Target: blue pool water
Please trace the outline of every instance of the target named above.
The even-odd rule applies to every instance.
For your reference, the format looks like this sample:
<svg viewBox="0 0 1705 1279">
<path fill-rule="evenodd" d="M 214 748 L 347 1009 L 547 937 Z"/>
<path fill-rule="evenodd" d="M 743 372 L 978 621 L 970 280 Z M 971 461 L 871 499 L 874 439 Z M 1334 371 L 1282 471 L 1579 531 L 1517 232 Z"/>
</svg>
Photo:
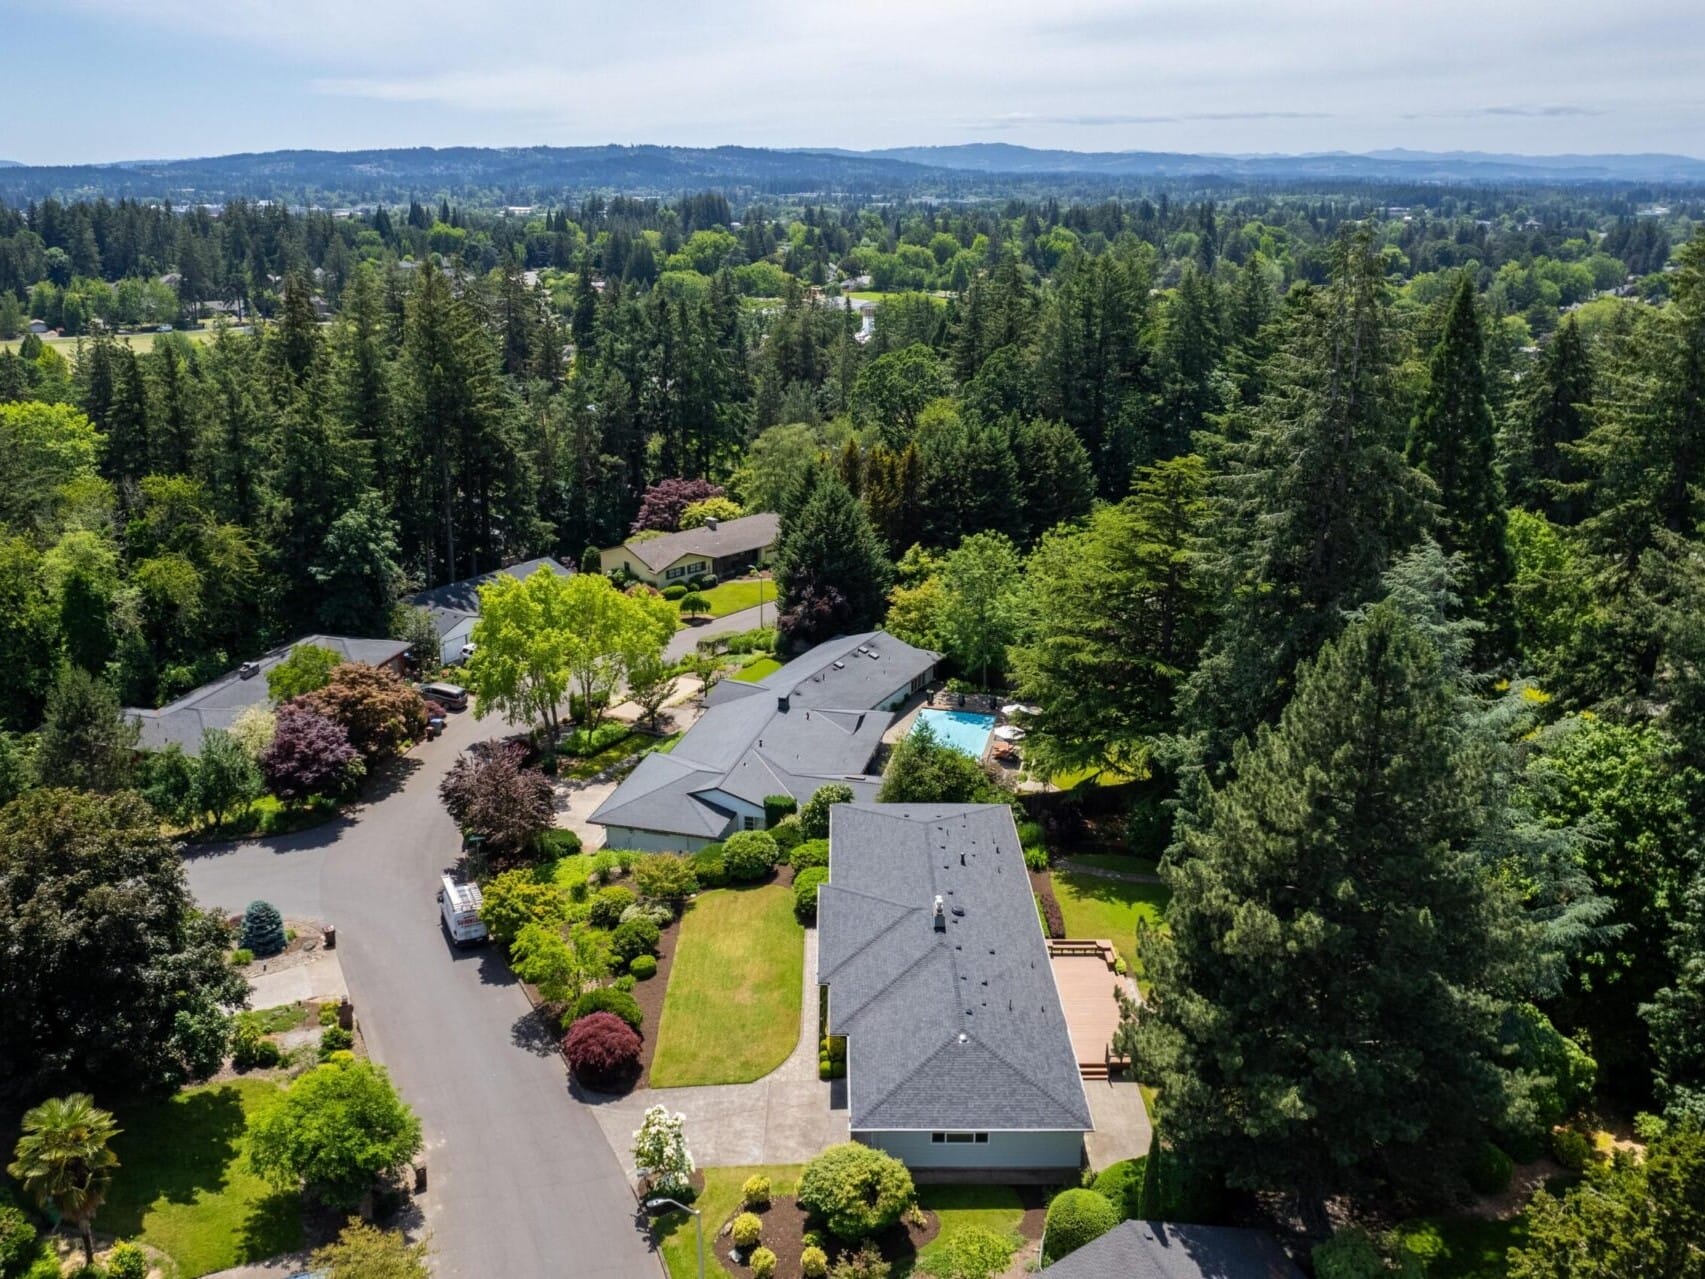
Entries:
<svg viewBox="0 0 1705 1279">
<path fill-rule="evenodd" d="M 992 715 L 965 711 L 926 708 L 920 711 L 911 731 L 915 732 L 919 724 L 928 723 L 938 740 L 975 759 L 982 759 L 997 718 Z"/>
</svg>

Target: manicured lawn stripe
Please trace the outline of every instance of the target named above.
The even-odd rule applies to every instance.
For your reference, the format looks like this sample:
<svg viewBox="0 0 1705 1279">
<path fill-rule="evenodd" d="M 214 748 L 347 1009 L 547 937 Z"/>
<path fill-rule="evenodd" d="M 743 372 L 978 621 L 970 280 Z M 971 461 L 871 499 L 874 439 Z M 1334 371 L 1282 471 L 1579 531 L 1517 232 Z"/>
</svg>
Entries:
<svg viewBox="0 0 1705 1279">
<path fill-rule="evenodd" d="M 657 1049 L 649 1072 L 652 1088 L 751 1082 L 778 1067 L 791 1053 L 799 1036 L 803 973 L 803 930 L 793 916 L 791 890 L 773 883 L 754 888 L 712 890 L 698 895 L 683 919 L 657 1035 Z"/>
<path fill-rule="evenodd" d="M 1170 891 L 1162 885 L 1118 880 L 1102 876 L 1056 871 L 1052 879 L 1068 937 L 1076 939 L 1108 939 L 1125 959 L 1133 976 L 1141 978 L 1142 968 L 1136 949 L 1136 931 L 1139 919 L 1152 928 L 1161 928 Z"/>
<path fill-rule="evenodd" d="M 732 678 L 742 682 L 757 682 L 782 667 L 782 663 L 774 658 L 762 658 L 736 673 Z"/>
<path fill-rule="evenodd" d="M 941 1255 L 947 1242 L 958 1232 L 978 1228 L 1008 1240 L 1015 1252 L 1023 1243 L 1019 1230 L 1024 1210 L 1017 1193 L 1012 1187 L 993 1185 L 926 1185 L 918 1187 L 919 1204 L 924 1208 L 935 1211 L 941 1219 L 941 1233 L 918 1253 L 912 1274 L 937 1274 L 930 1267 Z"/>
<path fill-rule="evenodd" d="M 248 1169 L 246 1133 L 249 1120 L 277 1103 L 284 1096 L 281 1086 L 265 1080 L 240 1080 L 225 1084 L 187 1090 L 167 1100 L 114 1107 L 122 1132 L 113 1145 L 121 1163 L 97 1224 L 102 1233 L 142 1241 L 166 1252 L 178 1263 L 180 1279 L 189 1279 L 300 1248 L 303 1241 L 300 1200 L 296 1194 L 277 1193 Z"/>
<path fill-rule="evenodd" d="M 712 588 L 694 593 L 704 596 L 711 606 L 710 612 L 702 616 L 717 618 L 757 606 L 761 602 L 768 606 L 775 605 L 777 590 L 774 581 L 745 578 L 741 578 L 723 582 Z M 764 620 L 773 626 L 775 618 L 767 614 Z M 682 625 L 687 624 L 684 615 Z"/>
<path fill-rule="evenodd" d="M 1526 1232 L 1522 1217 L 1506 1220 L 1487 1220 L 1476 1218 L 1420 1218 L 1400 1223 L 1394 1232 L 1401 1256 L 1419 1264 L 1418 1273 L 1428 1279 L 1504 1279 L 1508 1272 L 1506 1251 L 1525 1242 Z"/>
</svg>

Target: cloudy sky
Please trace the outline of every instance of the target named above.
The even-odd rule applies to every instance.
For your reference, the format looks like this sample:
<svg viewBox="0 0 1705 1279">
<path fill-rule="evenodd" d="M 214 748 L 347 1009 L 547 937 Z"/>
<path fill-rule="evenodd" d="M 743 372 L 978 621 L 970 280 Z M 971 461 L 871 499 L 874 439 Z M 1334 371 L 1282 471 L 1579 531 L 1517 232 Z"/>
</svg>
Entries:
<svg viewBox="0 0 1705 1279">
<path fill-rule="evenodd" d="M 1089 150 L 1278 152 L 1395 147 L 1529 152 L 1660 151 L 1705 155 L 1705 27 L 1698 0 L 1421 0 L 1025 0 L 605 0 L 59 0 L 0 4 L 0 66 L 10 105 L 0 158 L 44 164 L 288 148 L 625 143 L 870 147 L 988 141 Z"/>
</svg>

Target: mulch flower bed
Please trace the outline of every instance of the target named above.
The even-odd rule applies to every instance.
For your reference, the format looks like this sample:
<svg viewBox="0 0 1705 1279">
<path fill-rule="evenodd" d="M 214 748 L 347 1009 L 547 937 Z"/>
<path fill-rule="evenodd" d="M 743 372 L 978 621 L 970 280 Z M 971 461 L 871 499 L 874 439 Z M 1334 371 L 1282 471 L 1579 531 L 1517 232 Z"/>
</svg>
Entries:
<svg viewBox="0 0 1705 1279">
<path fill-rule="evenodd" d="M 634 1087 L 647 1087 L 668 982 L 680 938 L 681 922 L 678 918 L 661 931 L 657 955 L 658 965 L 656 973 L 648 979 L 636 983 L 631 993 L 642 1011 L 640 1069 Z"/>
<path fill-rule="evenodd" d="M 1028 871 L 1031 887 L 1034 894 L 1041 898 L 1045 917 L 1049 922 L 1049 936 L 1064 937 L 1063 916 L 1055 895 L 1050 872 Z M 1059 921 L 1057 931 L 1055 931 L 1055 921 Z"/>
<path fill-rule="evenodd" d="M 778 1196 L 764 1209 L 752 1209 L 763 1223 L 759 1246 L 767 1247 L 777 1256 L 776 1279 L 802 1279 L 800 1263 L 804 1235 L 811 1227 L 808 1216 L 792 1196 Z M 925 1210 L 921 1227 L 904 1220 L 870 1239 L 890 1264 L 908 1260 L 940 1234 L 941 1224 L 936 1214 Z M 736 1250 L 727 1229 L 738 1214 L 749 1209 L 741 1208 L 719 1228 L 713 1240 L 706 1239 L 707 1252 L 713 1249 L 724 1268 L 737 1275 L 751 1275 L 747 1250 Z M 844 1252 L 856 1252 L 859 1247 L 846 1245 L 818 1227 L 831 1264 Z"/>
</svg>

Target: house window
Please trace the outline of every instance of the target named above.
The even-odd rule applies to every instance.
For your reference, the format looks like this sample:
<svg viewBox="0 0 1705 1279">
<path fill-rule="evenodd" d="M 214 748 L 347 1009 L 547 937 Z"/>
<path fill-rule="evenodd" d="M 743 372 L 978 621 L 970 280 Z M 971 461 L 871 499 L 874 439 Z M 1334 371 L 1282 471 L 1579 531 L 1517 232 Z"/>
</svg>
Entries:
<svg viewBox="0 0 1705 1279">
<path fill-rule="evenodd" d="M 915 693 L 922 690 L 928 682 L 929 674 L 926 672 L 913 678 L 909 686 L 910 692 Z"/>
<path fill-rule="evenodd" d="M 665 575 L 666 579 L 675 579 L 684 576 L 688 572 L 688 568 L 684 566 L 676 566 L 668 569 Z"/>
<path fill-rule="evenodd" d="M 757 829 L 757 818 L 750 816 L 744 816 L 742 820 L 743 824 L 742 829 L 746 831 L 752 831 Z"/>
<path fill-rule="evenodd" d="M 985 1132 L 974 1133 L 968 1132 L 932 1132 L 931 1137 L 932 1144 L 987 1144 L 989 1135 Z"/>
</svg>

